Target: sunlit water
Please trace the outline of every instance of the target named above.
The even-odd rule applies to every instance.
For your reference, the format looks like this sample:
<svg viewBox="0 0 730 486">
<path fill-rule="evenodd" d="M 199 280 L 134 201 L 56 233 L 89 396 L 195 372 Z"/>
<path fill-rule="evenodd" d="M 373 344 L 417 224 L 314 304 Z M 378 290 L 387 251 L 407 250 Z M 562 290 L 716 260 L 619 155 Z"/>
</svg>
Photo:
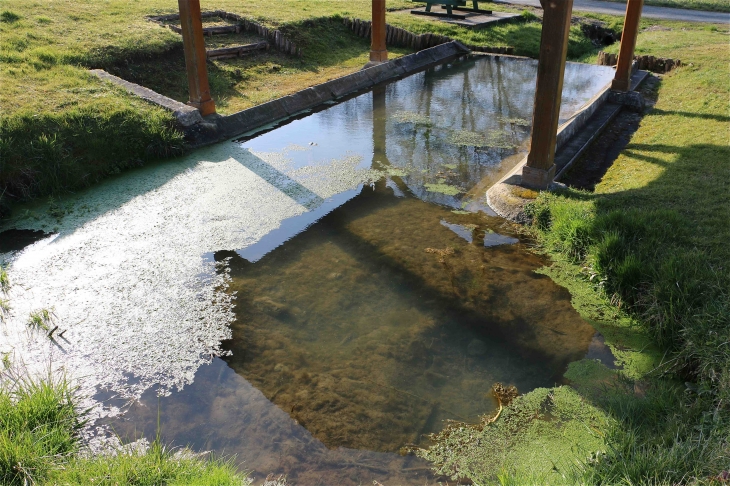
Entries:
<svg viewBox="0 0 730 486">
<path fill-rule="evenodd" d="M 73 321 L 81 307 L 88 318 L 69 330 L 68 355 L 105 364 L 89 372 L 103 388 L 96 398 L 128 410 L 123 416 L 106 420 L 122 438 L 154 437 L 159 413 L 163 440 L 232 456 L 260 482 L 269 473 L 287 474 L 292 484 L 355 485 L 380 481 L 386 484 L 432 484 L 427 463 L 398 453 L 405 445 L 427 443 L 426 434 L 440 430 L 446 418 L 473 422 L 496 407 L 489 391 L 494 382 L 516 385 L 521 392 L 558 383 L 568 363 L 598 349 L 592 328 L 572 309 L 568 292 L 533 271 L 546 263 L 528 250 L 514 227 L 493 215 L 464 211 L 484 208 L 482 190 L 511 169 L 526 154 L 537 64 L 526 60 L 485 58 L 448 65 L 392 83 L 242 142 L 201 150 L 177 164 L 148 169 L 107 184 L 124 194 L 111 202 L 92 192 L 74 200 L 75 208 L 90 207 L 87 214 L 60 223 L 59 233 L 8 259 L 20 282 L 45 273 L 51 276 L 45 288 L 25 290 L 29 308 L 66 296 L 57 313 Z M 609 68 L 568 64 L 560 119 L 566 119 L 612 79 Z M 39 224 L 26 217 L 17 228 L 53 230 L 53 222 Z M 72 276 L 91 272 L 101 286 Z M 113 316 L 94 310 L 94 295 Z M 117 331 L 115 322 L 140 323 Z M 84 348 L 74 355 L 72 343 Z M 210 312 L 204 303 L 216 301 Z"/>
</svg>

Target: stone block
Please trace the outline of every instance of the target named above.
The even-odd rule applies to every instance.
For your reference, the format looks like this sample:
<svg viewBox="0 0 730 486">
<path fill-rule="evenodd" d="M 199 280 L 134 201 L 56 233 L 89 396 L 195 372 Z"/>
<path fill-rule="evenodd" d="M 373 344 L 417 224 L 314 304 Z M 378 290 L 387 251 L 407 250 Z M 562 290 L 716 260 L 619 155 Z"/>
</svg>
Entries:
<svg viewBox="0 0 730 486">
<path fill-rule="evenodd" d="M 527 165 L 523 167 L 522 171 L 521 186 L 543 190 L 548 188 L 554 179 L 556 168 L 554 164 L 548 169 L 533 168 Z"/>
<path fill-rule="evenodd" d="M 642 113 L 645 109 L 645 101 L 641 93 L 634 91 L 622 91 L 610 90 L 608 97 L 608 102 L 620 104 L 632 111 Z"/>
<path fill-rule="evenodd" d="M 320 85 L 308 88 L 291 95 L 281 98 L 284 107 L 288 114 L 292 115 L 317 106 L 325 102 L 333 99 L 333 94 L 327 87 Z"/>
<path fill-rule="evenodd" d="M 124 89 L 128 92 L 160 107 L 171 112 L 176 119 L 178 124 L 183 127 L 189 127 L 203 121 L 202 117 L 198 109 L 164 96 L 152 90 L 136 84 L 132 83 L 99 69 L 89 71 L 94 75 L 101 79 L 112 83 Z"/>
<path fill-rule="evenodd" d="M 336 99 L 346 95 L 359 90 L 369 88 L 374 84 L 370 77 L 362 71 L 360 71 L 327 82 L 317 86 L 319 86 L 329 90 Z"/>
</svg>

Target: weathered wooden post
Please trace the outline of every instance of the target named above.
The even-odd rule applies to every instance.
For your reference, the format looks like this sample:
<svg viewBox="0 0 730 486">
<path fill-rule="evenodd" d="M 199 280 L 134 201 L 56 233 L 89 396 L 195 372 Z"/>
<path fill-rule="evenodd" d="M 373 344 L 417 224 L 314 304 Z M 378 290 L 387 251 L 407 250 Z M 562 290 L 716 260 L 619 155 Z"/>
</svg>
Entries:
<svg viewBox="0 0 730 486">
<path fill-rule="evenodd" d="M 215 105 L 210 93 L 206 62 L 206 52 L 199 0 L 178 0 L 181 26 L 183 39 L 185 59 L 189 89 L 189 100 L 188 104 L 198 109 L 203 116 L 215 113 Z"/>
<path fill-rule="evenodd" d="M 541 0 L 544 12 L 538 68 L 530 150 L 526 164 L 522 172 L 522 185 L 544 190 L 552 183 L 555 173 L 554 160 L 559 116 L 572 10 L 573 0 Z"/>
<path fill-rule="evenodd" d="M 620 91 L 627 91 L 630 89 L 631 69 L 634 58 L 634 54 L 643 4 L 643 0 L 628 0 L 625 17 L 624 26 L 621 38 L 619 56 L 614 79 L 611 88 Z"/>
<path fill-rule="evenodd" d="M 388 60 L 388 55 L 386 45 L 386 9 L 385 0 L 372 0 L 371 45 L 370 62 L 384 62 Z"/>
</svg>

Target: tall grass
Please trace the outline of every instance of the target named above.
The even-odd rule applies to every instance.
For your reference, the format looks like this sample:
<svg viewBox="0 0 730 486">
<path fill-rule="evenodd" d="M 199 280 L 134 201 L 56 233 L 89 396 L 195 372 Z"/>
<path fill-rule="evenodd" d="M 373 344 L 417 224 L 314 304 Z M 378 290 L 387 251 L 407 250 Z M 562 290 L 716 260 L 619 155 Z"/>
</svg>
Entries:
<svg viewBox="0 0 730 486">
<path fill-rule="evenodd" d="M 0 484 L 14 486 L 38 484 L 81 485 L 126 485 L 151 486 L 162 485 L 238 486 L 251 484 L 246 477 L 237 473 L 233 463 L 212 458 L 203 458 L 185 449 L 177 450 L 164 446 L 159 436 L 149 447 L 130 450 L 123 448 L 112 454 L 90 456 L 83 450 L 80 433 L 85 423 L 85 412 L 81 410 L 74 389 L 63 376 L 50 375 L 42 379 L 33 379 L 11 366 L 0 374 Z"/>
<path fill-rule="evenodd" d="M 2 375 L 2 382 L 0 386 L 0 483 L 10 485 L 32 484 L 47 479 L 52 472 L 60 468 L 78 450 L 78 434 L 83 422 L 74 401 L 71 387 L 65 379 L 51 376 L 44 380 L 36 380 L 5 370 Z"/>
</svg>

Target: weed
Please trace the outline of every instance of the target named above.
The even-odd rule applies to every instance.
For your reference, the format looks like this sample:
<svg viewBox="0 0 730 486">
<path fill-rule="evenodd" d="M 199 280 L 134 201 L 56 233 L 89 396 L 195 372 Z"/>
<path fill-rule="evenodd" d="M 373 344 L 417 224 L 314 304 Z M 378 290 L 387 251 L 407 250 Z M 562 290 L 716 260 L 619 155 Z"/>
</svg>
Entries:
<svg viewBox="0 0 730 486">
<path fill-rule="evenodd" d="M 79 431 L 83 424 L 83 419 L 74 402 L 73 389 L 65 378 L 56 378 L 50 376 L 43 380 L 35 380 L 17 373 L 10 369 L 3 372 L 0 376 L 0 483 L 10 485 L 35 484 L 44 480 L 53 470 L 58 469 L 69 456 L 77 451 Z"/>
<path fill-rule="evenodd" d="M 164 484 L 194 484 L 204 486 L 246 486 L 251 482 L 237 473 L 231 461 L 223 461 L 211 458 L 205 459 L 185 449 L 175 450 L 163 445 L 159 437 L 147 449 L 119 450 L 110 455 L 94 456 L 80 455 L 80 432 L 85 424 L 85 412 L 79 408 L 75 390 L 65 378 L 50 375 L 42 379 L 34 379 L 13 369 L 4 355 L 2 363 L 6 368 L 0 375 L 0 483 L 10 486 L 33 484 L 134 484 L 144 486 Z"/>
<path fill-rule="evenodd" d="M 40 309 L 30 313 L 27 323 L 28 326 L 35 329 L 40 329 L 46 332 L 51 332 L 51 325 L 54 319 L 53 311 L 46 309 Z"/>
<path fill-rule="evenodd" d="M 4 10 L 0 15 L 0 22 L 7 23 L 13 23 L 18 21 L 21 17 L 17 14 L 13 12 L 8 10 Z"/>
<path fill-rule="evenodd" d="M 0 266 L 0 292 L 4 293 L 8 292 L 10 288 L 10 284 L 8 275 L 6 270 L 4 266 Z"/>
</svg>

